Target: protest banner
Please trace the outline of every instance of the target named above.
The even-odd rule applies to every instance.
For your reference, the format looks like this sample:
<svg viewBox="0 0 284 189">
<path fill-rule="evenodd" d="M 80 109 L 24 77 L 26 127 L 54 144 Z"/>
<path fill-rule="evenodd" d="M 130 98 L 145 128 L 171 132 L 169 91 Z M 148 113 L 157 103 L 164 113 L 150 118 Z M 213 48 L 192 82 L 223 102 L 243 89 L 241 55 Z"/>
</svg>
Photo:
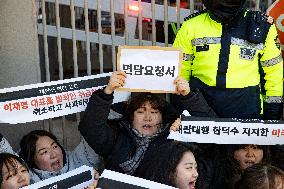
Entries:
<svg viewBox="0 0 284 189">
<path fill-rule="evenodd" d="M 46 179 L 30 185 L 28 186 L 23 187 L 20 189 L 87 189 L 94 181 L 94 171 L 92 167 L 90 167 L 83 165 L 83 166 L 68 172 L 64 174 Z"/>
<path fill-rule="evenodd" d="M 118 50 L 118 62 L 117 66 L 118 70 L 122 70 L 126 72 L 127 76 L 126 83 L 123 88 L 119 88 L 119 90 L 137 92 L 144 92 L 167 93 L 174 93 L 175 89 L 174 80 L 179 74 L 180 65 L 182 60 L 182 53 L 180 49 L 169 47 L 143 46 L 121 46 Z"/>
<path fill-rule="evenodd" d="M 284 122 L 282 121 L 270 120 L 272 121 L 252 120 L 245 120 L 225 118 L 215 118 L 193 117 L 184 114 L 181 115 L 182 124 L 178 131 L 174 132 L 171 132 L 168 138 L 180 141 L 189 142 L 205 143 L 228 144 L 248 144 L 267 145 L 284 144 Z"/>
<path fill-rule="evenodd" d="M 284 0 L 277 0 L 268 8 L 267 12 L 269 16 L 273 17 L 275 25 L 276 25 L 279 39 L 274 39 L 276 40 L 275 42 L 281 47 L 282 51 L 282 56 L 284 60 Z M 280 45 L 279 43 L 280 41 Z"/>
<path fill-rule="evenodd" d="M 107 85 L 111 72 L 106 74 L 101 74 L 56 81 L 34 84 L 10 88 L 0 89 L 0 123 L 7 123 L 14 124 L 42 120 L 52 118 L 84 111 L 91 96 L 94 91 Z M 126 100 L 130 93 L 117 92 L 114 96 L 115 97 L 114 102 L 117 102 Z"/>
<path fill-rule="evenodd" d="M 128 175 L 108 170 L 104 170 L 98 182 L 97 188 L 106 189 L 177 189 L 177 188 L 158 183 L 148 180 Z"/>
</svg>

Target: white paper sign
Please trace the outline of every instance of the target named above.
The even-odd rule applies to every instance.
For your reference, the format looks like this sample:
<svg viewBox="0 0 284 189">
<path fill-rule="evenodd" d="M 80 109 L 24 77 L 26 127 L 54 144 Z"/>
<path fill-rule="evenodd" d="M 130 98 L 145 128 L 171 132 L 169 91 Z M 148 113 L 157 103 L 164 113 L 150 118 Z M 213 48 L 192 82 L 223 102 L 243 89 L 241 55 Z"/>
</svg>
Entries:
<svg viewBox="0 0 284 189">
<path fill-rule="evenodd" d="M 0 92 L 0 122 L 14 124 L 42 120 L 52 118 L 84 111 L 91 96 L 94 91 L 107 85 L 111 72 L 106 74 L 100 74 L 91 76 L 81 77 L 57 81 L 48 82 L 29 85 L 9 88 L 1 89 Z M 125 92 L 115 92 L 114 97 L 114 103 L 127 100 L 130 94 Z"/>
<path fill-rule="evenodd" d="M 175 90 L 174 80 L 179 74 L 179 66 L 182 60 L 182 52 L 178 49 L 167 47 L 141 47 L 125 46 L 123 47 L 119 47 L 118 56 L 118 69 L 126 72 L 127 76 L 126 80 L 126 84 L 124 85 L 123 90 L 143 92 L 143 91 L 160 92 L 164 93 L 171 92 L 173 93 Z"/>
<path fill-rule="evenodd" d="M 177 189 L 177 188 L 162 184 L 158 183 L 148 180 L 128 175 L 108 170 L 104 170 L 99 180 L 98 187 L 104 189 L 104 188 L 111 189 L 130 189 L 128 188 L 135 189 L 140 189 L 144 188 L 151 189 Z"/>
<path fill-rule="evenodd" d="M 267 145 L 284 144 L 284 121 L 271 121 L 249 120 L 225 119 L 197 117 L 193 117 L 182 115 L 182 125 L 179 130 L 175 132 L 171 132 L 168 138 L 180 141 L 189 142 L 205 143 L 228 144 L 250 144 Z"/>
<path fill-rule="evenodd" d="M 23 189 L 84 189 L 89 187 L 94 181 L 94 171 L 92 167 L 89 167 L 84 165 L 78 168 L 61 175 L 40 181 L 36 183 L 20 188 Z"/>
</svg>

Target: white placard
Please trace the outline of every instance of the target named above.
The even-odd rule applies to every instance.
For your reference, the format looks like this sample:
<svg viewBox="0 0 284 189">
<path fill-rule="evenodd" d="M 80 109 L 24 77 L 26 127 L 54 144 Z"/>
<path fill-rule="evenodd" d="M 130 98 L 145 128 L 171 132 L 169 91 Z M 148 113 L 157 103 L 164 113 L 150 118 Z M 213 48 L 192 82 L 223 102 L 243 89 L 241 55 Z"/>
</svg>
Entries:
<svg viewBox="0 0 284 189">
<path fill-rule="evenodd" d="M 175 91 L 174 79 L 179 75 L 179 69 L 182 59 L 182 52 L 178 49 L 170 47 L 144 47 L 125 46 L 119 47 L 118 56 L 118 69 L 125 71 L 127 75 L 126 82 L 125 86 L 121 90 L 140 92 L 146 91 L 164 93 L 174 93 Z"/>
<path fill-rule="evenodd" d="M 250 144 L 267 145 L 284 144 L 284 121 L 274 121 L 248 120 L 226 119 L 209 118 L 197 117 L 193 117 L 182 115 L 182 125 L 179 130 L 175 132 L 171 131 L 171 132 L 168 138 L 180 141 L 189 142 L 205 143 L 228 144 Z"/>
<path fill-rule="evenodd" d="M 123 188 L 130 188 L 135 189 L 136 187 L 140 189 L 142 188 L 153 189 L 177 189 L 177 188 L 162 184 L 158 183 L 148 180 L 132 176 L 116 172 L 108 170 L 104 170 L 100 178 L 98 186 L 103 189 L 104 187 L 100 185 L 101 180 L 105 179 L 109 179 L 112 183 L 113 184 L 108 184 L 107 181 L 103 183 L 105 184 L 109 187 L 106 188 L 110 189 Z M 111 187 L 111 185 L 115 185 L 117 186 L 115 187 Z M 112 182 L 116 180 L 115 184 Z M 125 184 L 125 187 L 122 186 Z"/>
<path fill-rule="evenodd" d="M 1 89 L 0 92 L 0 122 L 13 124 L 29 122 L 53 118 L 84 111 L 91 96 L 94 91 L 107 85 L 111 72 L 106 74 L 101 74 L 56 81 L 34 84 L 23 86 Z M 115 92 L 114 97 L 114 103 L 127 100 L 130 94 L 126 92 Z"/>
<path fill-rule="evenodd" d="M 92 167 L 90 167 L 83 165 L 83 166 L 68 172 L 64 174 L 46 179 L 30 185 L 28 186 L 23 187 L 20 189 L 59 189 L 63 188 L 74 189 L 83 189 L 89 187 L 94 181 L 94 171 Z"/>
</svg>

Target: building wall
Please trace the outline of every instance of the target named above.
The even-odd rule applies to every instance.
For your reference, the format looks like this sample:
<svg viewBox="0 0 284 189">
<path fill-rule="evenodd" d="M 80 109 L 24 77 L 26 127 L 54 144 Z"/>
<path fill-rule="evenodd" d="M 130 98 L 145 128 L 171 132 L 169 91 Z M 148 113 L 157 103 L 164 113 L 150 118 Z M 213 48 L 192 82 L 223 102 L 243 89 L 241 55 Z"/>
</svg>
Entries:
<svg viewBox="0 0 284 189">
<path fill-rule="evenodd" d="M 39 63 L 38 42 L 34 12 L 34 1 L 28 0 L 0 0 L 0 89 L 4 88 L 36 83 L 40 82 L 40 70 Z M 31 130 L 41 127 L 42 122 L 36 122 L 38 123 L 17 124 L 19 125 L 0 124 L 0 132 L 5 136 L 6 136 L 12 145 L 17 148 L 19 140 L 22 136 L 24 134 Z"/>
</svg>

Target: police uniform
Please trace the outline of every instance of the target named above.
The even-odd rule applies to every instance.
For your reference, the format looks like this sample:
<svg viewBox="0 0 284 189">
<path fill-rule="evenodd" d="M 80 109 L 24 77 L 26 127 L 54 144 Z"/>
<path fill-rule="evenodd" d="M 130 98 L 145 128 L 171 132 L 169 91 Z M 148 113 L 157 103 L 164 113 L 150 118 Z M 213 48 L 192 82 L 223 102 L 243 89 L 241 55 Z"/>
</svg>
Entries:
<svg viewBox="0 0 284 189">
<path fill-rule="evenodd" d="M 184 54 L 184 58 L 181 68 L 181 76 L 189 81 L 192 89 L 198 88 L 202 92 L 208 103 L 220 117 L 251 118 L 260 118 L 261 108 L 261 99 L 263 99 L 264 119 L 279 119 L 282 112 L 283 78 L 283 62 L 280 49 L 276 42 L 277 38 L 277 33 L 275 25 L 268 22 L 266 17 L 259 12 L 253 11 L 246 11 L 238 24 L 231 26 L 217 22 L 210 17 L 209 13 L 206 10 L 199 13 L 191 15 L 182 25 L 177 35 L 173 47 L 181 47 Z"/>
</svg>

